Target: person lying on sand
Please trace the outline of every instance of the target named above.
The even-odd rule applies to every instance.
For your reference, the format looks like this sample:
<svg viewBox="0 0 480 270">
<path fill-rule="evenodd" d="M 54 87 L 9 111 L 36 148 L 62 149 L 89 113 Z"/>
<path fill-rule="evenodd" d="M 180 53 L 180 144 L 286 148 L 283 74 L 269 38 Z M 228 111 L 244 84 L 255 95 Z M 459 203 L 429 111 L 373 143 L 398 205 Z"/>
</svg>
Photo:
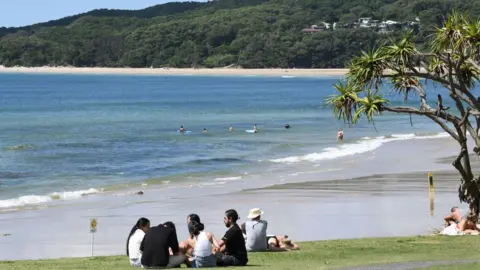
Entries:
<svg viewBox="0 0 480 270">
<path fill-rule="evenodd" d="M 295 250 L 299 250 L 300 248 L 293 242 L 289 239 L 287 235 L 276 235 L 278 236 L 269 237 L 267 241 L 268 241 L 269 250 L 272 251 L 282 251 Z"/>
<path fill-rule="evenodd" d="M 451 210 L 450 214 L 449 214 L 444 217 L 445 225 L 445 226 L 449 226 L 453 224 L 459 224 L 462 219 L 462 217 L 459 208 L 456 206 L 455 206 L 451 208 Z"/>
<path fill-rule="evenodd" d="M 457 223 L 457 229 L 465 234 L 479 234 L 480 232 L 476 225 L 478 220 L 478 216 L 476 214 L 472 213 L 470 213 L 467 217 L 466 219 L 462 219 L 458 225 Z"/>
</svg>

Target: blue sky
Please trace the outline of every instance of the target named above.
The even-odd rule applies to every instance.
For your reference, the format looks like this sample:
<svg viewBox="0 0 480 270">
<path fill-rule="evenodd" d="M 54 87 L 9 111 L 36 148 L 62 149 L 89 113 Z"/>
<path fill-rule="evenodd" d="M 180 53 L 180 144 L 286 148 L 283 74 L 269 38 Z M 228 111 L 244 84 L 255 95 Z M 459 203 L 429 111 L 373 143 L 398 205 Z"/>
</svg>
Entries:
<svg viewBox="0 0 480 270">
<path fill-rule="evenodd" d="M 23 26 L 60 18 L 84 12 L 98 8 L 125 9 L 139 9 L 158 4 L 166 3 L 172 1 L 164 0 L 1 0 L 0 9 L 0 27 Z"/>
</svg>

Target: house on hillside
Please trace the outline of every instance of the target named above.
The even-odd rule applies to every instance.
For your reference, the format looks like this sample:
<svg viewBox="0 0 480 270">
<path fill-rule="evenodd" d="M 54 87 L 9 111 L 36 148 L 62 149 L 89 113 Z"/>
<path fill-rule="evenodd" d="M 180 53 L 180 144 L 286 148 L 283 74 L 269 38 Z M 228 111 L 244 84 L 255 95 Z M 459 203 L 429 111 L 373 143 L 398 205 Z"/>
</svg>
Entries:
<svg viewBox="0 0 480 270">
<path fill-rule="evenodd" d="M 304 33 L 312 33 L 325 31 L 327 28 L 322 24 L 319 25 L 321 26 L 317 25 L 312 25 L 308 28 L 305 28 L 301 31 Z"/>
</svg>

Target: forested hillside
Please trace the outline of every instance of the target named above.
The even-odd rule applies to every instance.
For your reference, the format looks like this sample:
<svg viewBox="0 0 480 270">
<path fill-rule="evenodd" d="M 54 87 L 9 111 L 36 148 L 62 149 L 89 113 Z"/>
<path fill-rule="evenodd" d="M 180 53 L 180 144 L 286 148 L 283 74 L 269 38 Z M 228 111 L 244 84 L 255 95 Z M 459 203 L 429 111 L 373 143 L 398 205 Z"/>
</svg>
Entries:
<svg viewBox="0 0 480 270">
<path fill-rule="evenodd" d="M 362 49 L 367 49 L 384 40 L 401 34 L 412 21 L 419 25 L 415 29 L 418 43 L 424 43 L 434 29 L 452 9 L 467 11 L 478 17 L 480 13 L 480 1 L 448 0 L 241 0 L 218 0 L 206 3 L 188 2 L 159 5 L 141 10 L 97 10 L 44 23 L 18 28 L 0 28 L 0 65 L 11 66 L 72 66 L 91 67 L 96 66 L 119 67 L 127 66 L 132 67 L 218 67 L 230 65 L 237 65 L 247 68 L 281 67 L 314 68 L 342 67 Z M 384 31 L 375 21 L 398 21 L 398 27 Z M 362 17 L 371 17 L 374 23 L 363 26 L 357 23 Z"/>
</svg>

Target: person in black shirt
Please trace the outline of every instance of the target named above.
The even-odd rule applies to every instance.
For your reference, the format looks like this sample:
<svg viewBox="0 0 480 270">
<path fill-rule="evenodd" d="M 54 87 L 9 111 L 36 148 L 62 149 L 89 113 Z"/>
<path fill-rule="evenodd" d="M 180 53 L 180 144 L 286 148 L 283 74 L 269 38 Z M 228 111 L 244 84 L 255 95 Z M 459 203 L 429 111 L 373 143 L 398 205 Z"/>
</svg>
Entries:
<svg viewBox="0 0 480 270">
<path fill-rule="evenodd" d="M 229 228 L 222 239 L 218 242 L 221 253 L 217 253 L 217 266 L 245 266 L 248 261 L 247 252 L 243 235 L 241 229 L 237 223 L 238 218 L 238 214 L 235 210 L 231 209 L 225 212 L 224 222 L 226 227 Z"/>
<path fill-rule="evenodd" d="M 175 229 L 168 227 L 161 223 L 159 226 L 150 228 L 146 233 L 141 244 L 140 249 L 143 253 L 141 259 L 141 263 L 144 268 L 176 268 L 186 261 L 186 255 L 180 254 L 177 236 Z M 173 254 L 171 257 L 169 253 L 169 248 L 171 248 Z"/>
</svg>

